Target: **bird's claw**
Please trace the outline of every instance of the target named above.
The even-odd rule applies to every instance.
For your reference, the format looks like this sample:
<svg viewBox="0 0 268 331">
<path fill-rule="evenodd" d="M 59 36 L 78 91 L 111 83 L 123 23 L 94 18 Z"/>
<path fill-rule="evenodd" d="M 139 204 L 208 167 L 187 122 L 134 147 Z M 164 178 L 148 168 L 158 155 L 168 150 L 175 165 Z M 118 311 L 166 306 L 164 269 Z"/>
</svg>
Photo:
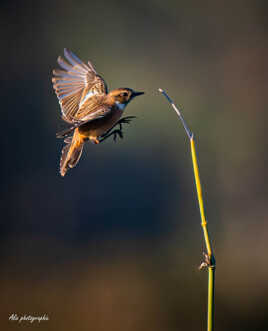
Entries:
<svg viewBox="0 0 268 331">
<path fill-rule="evenodd" d="M 116 143 L 118 135 L 122 140 L 123 138 L 123 131 L 118 129 L 111 131 L 104 135 L 99 138 L 99 142 L 102 142 L 111 136 L 113 136 L 113 139 Z"/>
<path fill-rule="evenodd" d="M 133 120 L 132 119 L 136 118 L 136 116 L 126 116 L 128 117 L 124 117 L 117 122 L 118 125 L 119 123 L 120 129 L 122 128 L 122 124 L 131 124 L 129 123 Z"/>
<path fill-rule="evenodd" d="M 115 143 L 117 140 L 118 135 L 122 140 L 123 138 L 123 132 L 121 126 L 120 129 L 112 131 L 111 134 L 113 134 L 113 139 Z"/>
<path fill-rule="evenodd" d="M 128 124 L 130 123 L 132 119 L 136 118 L 136 116 L 129 116 L 121 118 L 107 133 L 100 137 L 99 141 L 102 142 L 108 138 L 108 137 L 113 136 L 114 143 L 115 141 L 116 143 L 118 135 L 122 140 L 123 138 L 122 124 Z M 119 129 L 113 130 L 117 125 L 119 125 Z"/>
</svg>

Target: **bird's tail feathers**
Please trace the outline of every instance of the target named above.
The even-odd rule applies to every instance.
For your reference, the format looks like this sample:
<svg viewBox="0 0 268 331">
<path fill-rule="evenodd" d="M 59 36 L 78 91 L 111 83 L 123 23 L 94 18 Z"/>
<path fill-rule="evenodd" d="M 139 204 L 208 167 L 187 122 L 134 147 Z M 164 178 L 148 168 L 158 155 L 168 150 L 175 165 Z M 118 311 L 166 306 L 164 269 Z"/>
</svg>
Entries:
<svg viewBox="0 0 268 331">
<path fill-rule="evenodd" d="M 69 168 L 72 168 L 76 166 L 79 161 L 80 158 L 83 150 L 84 142 L 79 140 L 80 141 L 75 140 L 75 134 L 71 142 L 68 138 L 68 140 L 66 144 L 63 148 L 62 150 L 62 154 L 60 162 L 60 170 L 61 176 L 65 176 L 65 175 Z"/>
</svg>

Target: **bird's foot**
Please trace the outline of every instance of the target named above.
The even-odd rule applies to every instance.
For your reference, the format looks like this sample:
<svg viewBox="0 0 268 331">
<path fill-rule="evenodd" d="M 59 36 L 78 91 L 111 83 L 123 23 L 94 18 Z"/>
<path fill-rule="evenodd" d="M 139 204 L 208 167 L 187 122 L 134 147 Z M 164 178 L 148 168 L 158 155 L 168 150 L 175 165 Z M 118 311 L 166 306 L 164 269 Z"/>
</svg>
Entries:
<svg viewBox="0 0 268 331">
<path fill-rule="evenodd" d="M 116 142 L 117 141 L 117 137 L 120 137 L 122 140 L 123 138 L 122 124 L 128 124 L 130 123 L 132 119 L 136 118 L 136 116 L 128 116 L 122 118 L 109 130 L 103 135 L 99 138 L 99 142 L 102 142 L 108 138 L 108 137 L 113 136 L 113 140 Z M 117 125 L 119 125 L 119 129 L 113 130 Z"/>
<path fill-rule="evenodd" d="M 132 120 L 133 119 L 137 117 L 135 116 L 126 116 L 128 117 L 124 117 L 119 120 L 116 124 L 129 124 Z"/>
<path fill-rule="evenodd" d="M 113 136 L 113 139 L 116 143 L 118 135 L 122 140 L 123 138 L 123 133 L 122 129 L 117 129 L 115 130 L 114 130 L 110 132 L 109 133 L 104 135 L 99 138 L 99 142 L 102 142 L 111 136 Z"/>
<path fill-rule="evenodd" d="M 119 138 L 123 139 L 123 132 L 121 128 L 113 131 L 112 130 L 113 138 L 114 142 L 118 141 L 117 140 L 117 137 L 121 137 Z"/>
</svg>

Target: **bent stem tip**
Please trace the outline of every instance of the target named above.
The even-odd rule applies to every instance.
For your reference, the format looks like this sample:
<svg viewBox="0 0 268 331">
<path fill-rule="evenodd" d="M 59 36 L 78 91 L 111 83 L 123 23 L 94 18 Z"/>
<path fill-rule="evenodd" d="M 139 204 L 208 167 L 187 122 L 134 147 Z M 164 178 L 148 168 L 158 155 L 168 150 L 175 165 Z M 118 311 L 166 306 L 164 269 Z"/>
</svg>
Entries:
<svg viewBox="0 0 268 331">
<path fill-rule="evenodd" d="M 182 123 L 188 137 L 190 139 L 194 136 L 188 127 L 180 111 L 176 106 L 172 100 L 165 91 L 161 88 L 159 88 L 158 91 L 164 95 L 175 111 L 179 117 Z"/>
</svg>

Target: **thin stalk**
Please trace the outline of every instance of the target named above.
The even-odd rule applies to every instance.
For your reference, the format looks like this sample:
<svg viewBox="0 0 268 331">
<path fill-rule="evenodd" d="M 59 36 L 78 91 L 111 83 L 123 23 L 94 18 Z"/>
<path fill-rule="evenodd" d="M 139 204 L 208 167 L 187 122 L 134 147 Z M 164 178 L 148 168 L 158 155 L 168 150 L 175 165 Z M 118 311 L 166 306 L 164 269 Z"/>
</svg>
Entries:
<svg viewBox="0 0 268 331">
<path fill-rule="evenodd" d="M 215 300 L 215 263 L 214 264 L 214 265 L 208 265 L 208 302 L 207 321 L 207 330 L 209 331 L 213 331 L 214 329 L 214 318 Z M 214 258 L 214 263 L 215 261 L 215 259 Z"/>
<path fill-rule="evenodd" d="M 201 225 L 203 229 L 204 238 L 206 246 L 208 256 L 212 256 L 212 251 L 207 228 L 207 222 L 205 218 L 204 205 L 203 200 L 201 183 L 200 181 L 199 168 L 198 166 L 194 140 L 193 135 L 190 139 L 191 151 L 193 167 L 196 186 L 198 200 L 200 212 L 201 221 Z"/>
<path fill-rule="evenodd" d="M 208 298 L 207 321 L 207 331 L 214 331 L 214 321 L 215 293 L 215 258 L 213 254 L 212 248 L 207 227 L 207 222 L 205 216 L 204 206 L 202 192 L 202 188 L 200 180 L 199 170 L 196 153 L 195 146 L 194 136 L 188 127 L 180 111 L 171 99 L 166 92 L 159 88 L 159 91 L 164 95 L 178 115 L 183 125 L 187 135 L 190 141 L 192 161 L 197 194 L 198 201 L 200 212 L 201 222 L 207 253 L 203 255 L 205 255 L 205 261 L 201 264 L 200 269 L 207 266 L 208 272 Z"/>
</svg>

